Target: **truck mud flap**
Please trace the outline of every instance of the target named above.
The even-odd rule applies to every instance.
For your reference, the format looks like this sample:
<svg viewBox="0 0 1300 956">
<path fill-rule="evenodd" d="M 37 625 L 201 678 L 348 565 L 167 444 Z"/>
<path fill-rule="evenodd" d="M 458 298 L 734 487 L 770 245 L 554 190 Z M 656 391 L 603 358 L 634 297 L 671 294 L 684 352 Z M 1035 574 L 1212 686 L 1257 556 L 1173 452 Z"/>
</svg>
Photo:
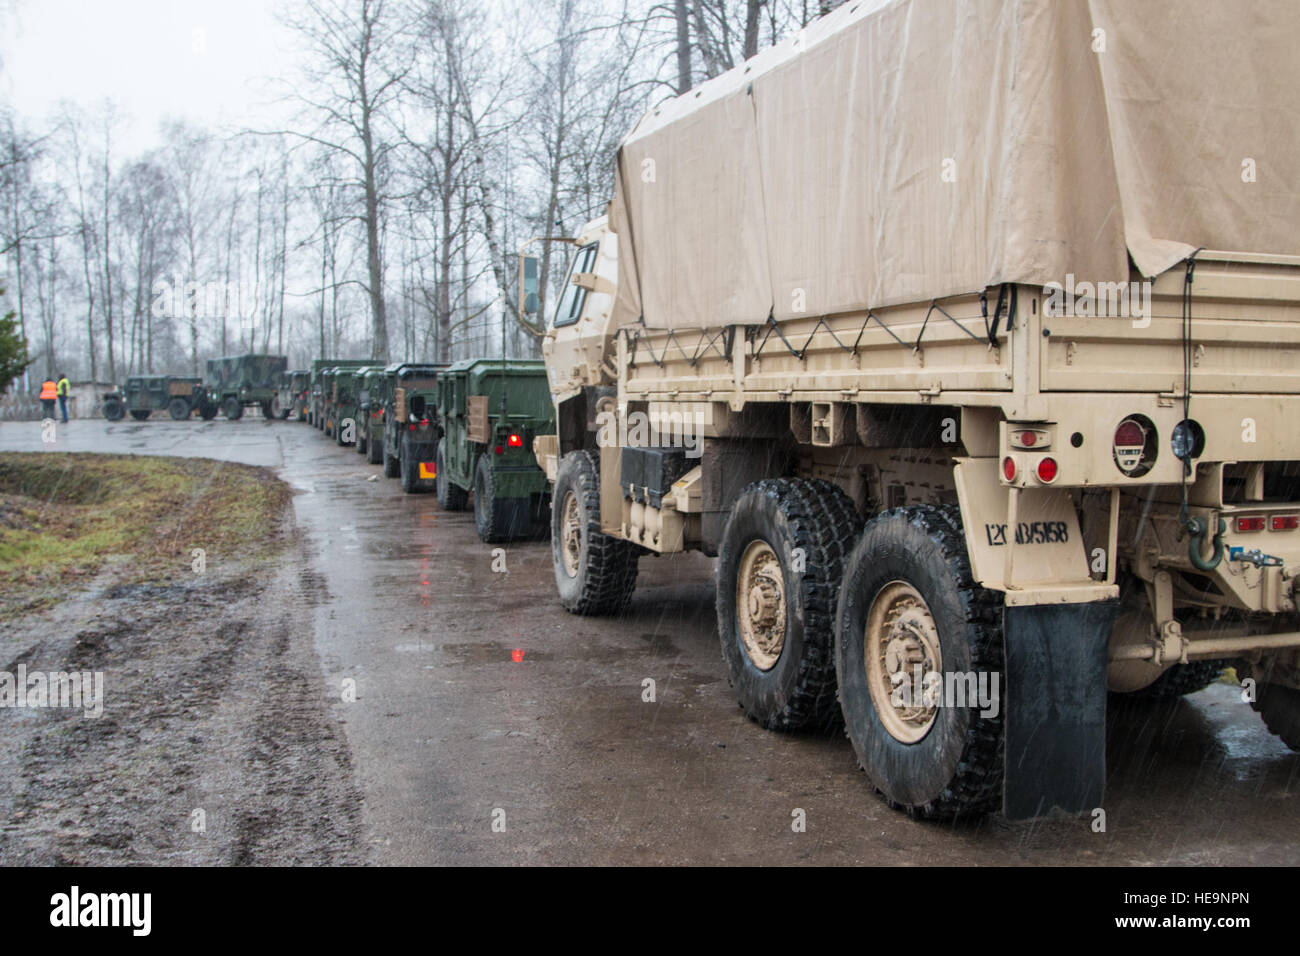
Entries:
<svg viewBox="0 0 1300 956">
<path fill-rule="evenodd" d="M 1115 601 L 1076 604 L 1008 607 L 1004 611 L 1006 682 L 1004 815 L 1015 821 L 1043 815 L 1055 807 L 1068 813 L 1084 813 L 1101 805 L 1105 783 L 1105 733 L 1108 643 L 1119 602 Z"/>
</svg>

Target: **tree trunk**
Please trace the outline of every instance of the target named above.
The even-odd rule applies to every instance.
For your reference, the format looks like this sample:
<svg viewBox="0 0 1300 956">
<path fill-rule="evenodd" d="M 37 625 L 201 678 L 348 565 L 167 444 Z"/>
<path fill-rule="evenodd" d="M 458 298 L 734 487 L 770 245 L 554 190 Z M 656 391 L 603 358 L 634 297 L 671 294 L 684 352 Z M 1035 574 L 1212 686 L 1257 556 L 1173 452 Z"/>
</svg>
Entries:
<svg viewBox="0 0 1300 956">
<path fill-rule="evenodd" d="M 687 0 L 675 0 L 674 11 L 676 30 L 676 52 L 678 80 L 677 85 L 677 94 L 682 94 L 690 90 L 692 86 L 691 41 L 689 12 Z"/>
<path fill-rule="evenodd" d="M 760 15 L 761 8 L 764 6 L 765 0 L 747 0 L 743 45 L 743 55 L 746 60 L 755 56 L 758 50 Z"/>
</svg>

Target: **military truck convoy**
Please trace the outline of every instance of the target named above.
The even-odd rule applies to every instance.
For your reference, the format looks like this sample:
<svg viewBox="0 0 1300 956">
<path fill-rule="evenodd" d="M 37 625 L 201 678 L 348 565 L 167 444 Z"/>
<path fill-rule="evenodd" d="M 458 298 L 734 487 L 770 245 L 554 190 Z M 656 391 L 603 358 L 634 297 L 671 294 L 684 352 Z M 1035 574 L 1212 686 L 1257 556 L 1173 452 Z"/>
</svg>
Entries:
<svg viewBox="0 0 1300 956">
<path fill-rule="evenodd" d="M 319 359 L 289 391 L 306 420 L 451 512 L 472 505 L 482 541 L 517 539 L 548 526 L 559 603 L 575 615 L 617 614 L 633 598 L 640 558 L 698 551 L 713 557 L 721 654 L 740 708 L 760 726 L 779 731 L 845 729 L 861 767 L 888 804 L 919 818 L 957 819 L 1000 809 L 1012 820 L 1103 807 L 1108 694 L 1178 695 L 1203 688 L 1233 666 L 1243 695 L 1287 746 L 1300 750 L 1300 361 L 1300 241 L 1291 189 L 1300 178 L 1300 125 L 1276 121 L 1300 79 L 1300 59 L 1275 56 L 1270 37 L 1300 35 L 1300 7 L 1269 6 L 1264 23 L 1223 8 L 1092 0 L 899 0 L 845 5 L 736 68 L 650 110 L 619 145 L 609 212 L 582 229 L 543 340 L 544 363 L 477 359 L 447 366 Z M 268 381 L 284 361 L 254 382 L 247 377 L 184 394 L 185 382 L 131 379 L 104 409 L 141 418 L 177 398 L 204 416 L 263 402 L 268 418 L 287 408 Z M 521 310 L 537 311 L 539 260 L 520 254 Z M 1159 57 L 1137 42 L 1160 23 Z"/>
<path fill-rule="evenodd" d="M 1271 7 L 1269 28 L 1215 7 L 1188 17 L 1117 3 L 907 1 L 843 6 L 790 40 L 648 113 L 619 146 L 610 213 L 585 227 L 543 344 L 558 429 L 532 442 L 553 489 L 552 554 L 561 604 L 576 614 L 616 613 L 633 596 L 639 558 L 695 550 L 716 557 L 716 611 L 722 654 L 739 704 L 756 723 L 777 731 L 844 726 L 865 774 L 890 805 L 927 819 L 971 816 L 1001 807 L 1010 819 L 1103 806 L 1107 693 L 1183 693 L 1207 686 L 1230 664 L 1269 729 L 1300 750 L 1300 653 L 1296 580 L 1300 575 L 1300 247 L 1290 190 L 1300 176 L 1300 127 L 1280 129 L 1270 108 L 1243 109 L 1279 83 L 1268 37 L 1300 35 L 1300 7 Z M 536 260 L 524 257 L 522 303 L 535 303 Z M 1161 22 L 1158 58 L 1142 53 L 1149 22 Z M 1205 35 L 1232 58 L 1207 69 Z M 1104 56 L 1089 42 L 1112 37 Z"/>
<path fill-rule="evenodd" d="M 554 429 L 553 410 L 542 361 L 479 359 L 448 365 L 400 362 L 381 368 L 358 361 L 317 360 L 309 374 L 320 384 L 309 389 L 318 399 L 311 414 L 316 424 L 343 445 L 351 444 L 373 464 L 382 464 L 384 477 L 399 478 L 404 493 L 436 492 L 440 506 L 447 511 L 465 510 L 472 498 L 477 531 L 482 541 L 498 542 L 536 535 L 547 527 L 550 488 L 531 450 L 532 438 Z"/>
</svg>

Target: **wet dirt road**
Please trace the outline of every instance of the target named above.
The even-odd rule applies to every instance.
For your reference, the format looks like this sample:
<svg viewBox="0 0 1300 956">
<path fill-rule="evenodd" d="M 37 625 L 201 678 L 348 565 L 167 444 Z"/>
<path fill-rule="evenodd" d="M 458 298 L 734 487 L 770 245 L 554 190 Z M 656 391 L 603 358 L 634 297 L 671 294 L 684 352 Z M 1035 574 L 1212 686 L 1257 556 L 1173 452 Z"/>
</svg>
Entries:
<svg viewBox="0 0 1300 956">
<path fill-rule="evenodd" d="M 547 542 L 514 543 L 497 556 L 474 533 L 471 513 L 443 514 L 432 495 L 407 496 L 375 466 L 303 423 L 235 422 L 73 422 L 48 449 L 204 456 L 273 467 L 295 490 L 295 516 L 305 539 L 298 567 L 281 576 L 285 604 L 301 609 L 297 626 L 311 631 L 322 681 L 350 752 L 370 862 L 419 863 L 1300 864 L 1300 759 L 1272 736 L 1232 688 L 1221 684 L 1170 705 L 1125 703 L 1111 713 L 1106 831 L 1094 832 L 1089 818 L 1011 824 L 997 817 L 954 827 L 915 822 L 889 809 L 870 790 L 845 739 L 767 733 L 743 717 L 730 694 L 716 639 L 708 558 L 645 559 L 631 612 L 617 619 L 583 619 L 566 614 L 556 603 Z M 0 424 L 0 450 L 42 450 L 38 425 Z M 806 832 L 791 831 L 796 810 L 806 813 Z M 645 701 L 647 680 L 654 680 L 654 701 Z"/>
</svg>

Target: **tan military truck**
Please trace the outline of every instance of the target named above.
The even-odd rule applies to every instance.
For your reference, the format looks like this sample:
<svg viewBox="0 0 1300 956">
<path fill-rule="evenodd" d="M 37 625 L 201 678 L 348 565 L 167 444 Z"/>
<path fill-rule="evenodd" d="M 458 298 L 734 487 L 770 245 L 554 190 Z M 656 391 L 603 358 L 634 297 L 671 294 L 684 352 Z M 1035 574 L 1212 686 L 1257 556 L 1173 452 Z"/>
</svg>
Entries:
<svg viewBox="0 0 1300 956">
<path fill-rule="evenodd" d="M 610 215 L 586 226 L 543 344 L 559 428 L 534 448 L 554 487 L 552 545 L 562 604 L 578 614 L 616 613 L 632 597 L 639 557 L 697 550 L 716 557 L 716 610 L 722 650 L 741 707 L 757 722 L 776 731 L 844 725 L 862 766 L 890 804 L 927 818 L 1003 810 L 1011 818 L 1103 807 L 1107 691 L 1175 694 L 1205 687 L 1231 663 L 1270 730 L 1300 749 L 1300 638 L 1295 580 L 1300 573 L 1300 220 L 1293 190 L 1300 179 L 1300 63 L 1278 44 L 1300 34 L 1300 6 L 1264 3 L 1256 21 L 1225 7 L 1102 0 L 895 0 L 846 4 L 790 40 L 647 114 L 620 146 Z M 527 302 L 536 261 L 521 262 Z"/>
</svg>

